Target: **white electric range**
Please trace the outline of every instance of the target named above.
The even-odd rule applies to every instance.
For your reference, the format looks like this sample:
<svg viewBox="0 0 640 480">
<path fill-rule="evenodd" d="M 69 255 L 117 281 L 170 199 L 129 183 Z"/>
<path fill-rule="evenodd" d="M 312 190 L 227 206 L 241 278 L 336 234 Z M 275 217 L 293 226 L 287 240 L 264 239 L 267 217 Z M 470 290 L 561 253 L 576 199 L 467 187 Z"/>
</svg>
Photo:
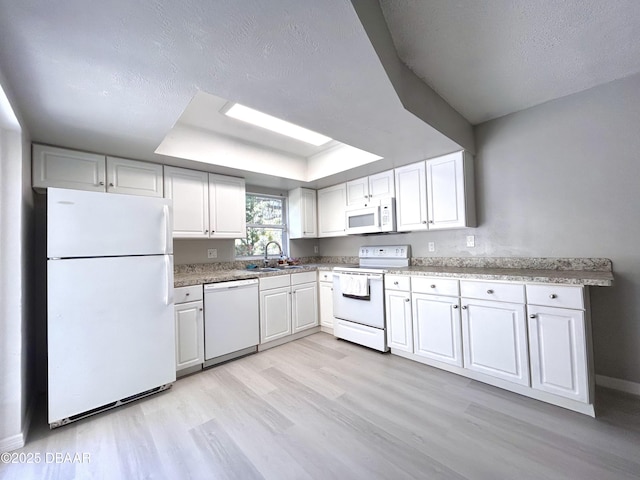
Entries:
<svg viewBox="0 0 640 480">
<path fill-rule="evenodd" d="M 364 246 L 359 248 L 359 267 L 334 267 L 333 272 L 333 298 L 334 316 L 336 320 L 334 324 L 334 336 L 384 352 L 388 350 L 386 339 L 386 330 L 384 296 L 384 273 L 390 268 L 408 267 L 410 262 L 410 245 L 394 245 L 390 246 Z"/>
</svg>

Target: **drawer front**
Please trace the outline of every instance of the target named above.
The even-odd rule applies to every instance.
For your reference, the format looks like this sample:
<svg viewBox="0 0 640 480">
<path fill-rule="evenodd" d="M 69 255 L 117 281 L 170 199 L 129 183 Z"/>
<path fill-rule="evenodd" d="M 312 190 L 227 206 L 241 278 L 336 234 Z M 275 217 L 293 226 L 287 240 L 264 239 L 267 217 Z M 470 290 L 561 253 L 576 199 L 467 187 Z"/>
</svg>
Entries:
<svg viewBox="0 0 640 480">
<path fill-rule="evenodd" d="M 407 276 L 399 275 L 385 275 L 385 289 L 392 290 L 398 290 L 409 291 L 411 287 L 411 277 Z"/>
<path fill-rule="evenodd" d="M 460 281 L 461 297 L 516 303 L 525 303 L 525 291 L 524 284 L 512 283 L 482 282 L 468 281 Z"/>
<path fill-rule="evenodd" d="M 318 271 L 318 280 L 321 282 L 332 282 L 333 280 L 333 275 L 331 271 Z"/>
<path fill-rule="evenodd" d="M 313 282 L 316 282 L 317 279 L 316 276 L 317 275 L 315 271 L 309 271 L 307 272 L 296 273 L 291 275 L 291 285 L 296 285 Z"/>
<path fill-rule="evenodd" d="M 584 304 L 583 287 L 579 286 L 538 285 L 526 285 L 527 303 L 533 305 L 550 306 L 555 307 L 577 309 L 584 309 Z"/>
<path fill-rule="evenodd" d="M 193 285 L 195 286 L 180 287 L 174 288 L 174 303 L 177 304 L 194 301 L 203 300 L 203 285 Z"/>
<path fill-rule="evenodd" d="M 454 279 L 446 279 L 434 277 L 417 277 L 415 275 L 412 279 L 412 292 L 448 296 L 459 296 L 459 281 Z"/>
<path fill-rule="evenodd" d="M 263 290 L 275 288 L 287 287 L 290 286 L 291 279 L 291 275 L 287 274 L 280 274 L 282 275 L 277 275 L 265 277 L 259 279 L 259 289 Z"/>
</svg>

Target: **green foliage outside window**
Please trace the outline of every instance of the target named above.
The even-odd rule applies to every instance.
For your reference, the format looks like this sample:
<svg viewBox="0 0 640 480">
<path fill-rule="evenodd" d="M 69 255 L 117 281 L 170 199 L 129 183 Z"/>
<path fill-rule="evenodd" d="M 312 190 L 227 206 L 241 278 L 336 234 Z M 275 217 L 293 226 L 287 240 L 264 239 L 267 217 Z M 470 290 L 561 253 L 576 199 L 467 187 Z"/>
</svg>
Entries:
<svg viewBox="0 0 640 480">
<path fill-rule="evenodd" d="M 246 194 L 246 213 L 247 233 L 245 238 L 241 239 L 236 239 L 235 246 L 236 257 L 264 256 L 264 249 L 268 242 L 276 241 L 285 249 L 284 240 L 285 225 L 284 218 L 284 199 L 279 197 L 262 196 L 253 194 Z M 275 245 L 269 247 L 269 254 L 275 254 L 279 251 Z"/>
</svg>

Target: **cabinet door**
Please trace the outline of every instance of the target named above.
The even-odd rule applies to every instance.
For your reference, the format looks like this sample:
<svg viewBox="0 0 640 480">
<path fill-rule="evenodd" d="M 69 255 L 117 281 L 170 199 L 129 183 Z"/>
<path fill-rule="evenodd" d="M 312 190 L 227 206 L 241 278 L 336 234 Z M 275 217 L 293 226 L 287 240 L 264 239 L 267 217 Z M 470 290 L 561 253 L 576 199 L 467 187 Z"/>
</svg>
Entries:
<svg viewBox="0 0 640 480">
<path fill-rule="evenodd" d="M 387 341 L 388 345 L 391 349 L 409 352 L 413 352 L 412 312 L 411 311 L 411 296 L 409 292 L 392 290 L 386 290 L 385 294 L 387 325 Z"/>
<path fill-rule="evenodd" d="M 289 221 L 288 225 L 289 231 L 289 236 L 291 239 L 306 238 L 317 238 L 316 190 L 301 188 L 296 188 L 288 193 L 289 205 L 288 213 Z"/>
<path fill-rule="evenodd" d="M 203 317 L 203 303 L 200 301 L 175 305 L 175 330 L 176 352 L 176 371 L 204 363 L 204 340 Z"/>
<path fill-rule="evenodd" d="M 105 156 L 94 154 L 41 145 L 33 145 L 33 188 L 41 188 L 54 187 L 104 192 L 106 191 L 105 182 Z"/>
<path fill-rule="evenodd" d="M 502 303 L 462 298 L 462 308 L 464 356 L 464 368 L 479 372 L 518 384 L 530 386 L 526 326 L 525 319 L 525 306 L 520 304 Z"/>
<path fill-rule="evenodd" d="M 164 171 L 164 189 L 165 197 L 173 200 L 173 234 L 174 238 L 209 238 L 209 203 L 208 174 L 204 172 L 165 166 Z"/>
<path fill-rule="evenodd" d="M 368 177 L 364 177 L 359 179 L 353 180 L 346 183 L 346 191 L 347 205 L 350 206 L 355 205 L 359 205 L 367 203 L 369 199 L 369 184 Z"/>
<path fill-rule="evenodd" d="M 262 344 L 278 338 L 284 337 L 292 333 L 291 318 L 291 287 L 282 287 L 278 288 L 260 291 L 260 343 Z"/>
<path fill-rule="evenodd" d="M 427 199 L 429 229 L 438 229 L 466 227 L 465 199 L 465 186 L 463 156 L 463 151 L 432 159 L 426 161 Z"/>
<path fill-rule="evenodd" d="M 446 297 L 416 293 L 412 293 L 413 301 L 414 353 L 421 356 L 461 367 L 463 366 L 462 351 L 462 336 L 460 310 L 458 298 Z"/>
<path fill-rule="evenodd" d="M 292 334 L 318 325 L 318 291 L 317 282 L 292 286 Z"/>
<path fill-rule="evenodd" d="M 369 184 L 369 200 L 374 200 L 387 197 L 395 197 L 395 192 L 394 171 L 390 170 L 374 175 L 368 176 Z"/>
<path fill-rule="evenodd" d="M 156 197 L 163 197 L 163 167 L 162 165 L 113 157 L 107 157 L 107 191 L 110 193 L 116 193 Z"/>
<path fill-rule="evenodd" d="M 585 319 L 583 311 L 551 307 L 530 306 L 528 324 L 531 368 L 532 382 L 532 387 L 552 393 L 584 402 L 588 402 L 588 369 L 585 333 Z"/>
<path fill-rule="evenodd" d="M 346 221 L 345 217 L 346 201 L 346 184 L 342 183 L 325 189 L 318 190 L 318 237 L 325 237 L 346 236 Z"/>
<path fill-rule="evenodd" d="M 333 328 L 334 317 L 333 316 L 333 286 L 332 282 L 319 282 L 319 289 L 320 325 L 324 327 Z"/>
<path fill-rule="evenodd" d="M 418 162 L 418 163 L 395 169 L 396 205 L 397 231 L 427 230 L 427 203 L 425 169 L 425 162 Z"/>
<path fill-rule="evenodd" d="M 246 205 L 245 180 L 241 178 L 224 176 L 213 174 L 209 174 L 209 207 L 210 219 L 209 221 L 211 238 L 245 238 L 246 234 Z"/>
</svg>

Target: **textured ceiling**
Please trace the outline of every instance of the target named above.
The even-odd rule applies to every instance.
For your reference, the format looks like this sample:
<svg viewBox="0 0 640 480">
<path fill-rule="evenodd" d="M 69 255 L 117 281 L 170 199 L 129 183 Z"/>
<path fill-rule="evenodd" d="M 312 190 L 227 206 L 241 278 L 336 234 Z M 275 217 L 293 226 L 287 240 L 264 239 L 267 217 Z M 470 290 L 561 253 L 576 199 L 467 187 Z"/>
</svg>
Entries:
<svg viewBox="0 0 640 480">
<path fill-rule="evenodd" d="M 640 0 L 380 0 L 381 6 L 399 56 L 405 64 L 468 120 L 475 124 L 640 72 Z"/>
<path fill-rule="evenodd" d="M 351 3 L 344 0 L 284 0 L 265 2 L 257 0 L 185 0 L 133 2 L 129 0 L 68 0 L 57 2 L 46 0 L 0 0 L 0 67 L 16 97 L 18 107 L 35 141 L 175 164 L 181 163 L 153 153 L 195 94 L 202 91 L 246 105 L 322 133 L 350 145 L 384 156 L 387 167 L 460 149 L 459 145 L 404 109 Z M 380 11 L 376 2 L 369 3 Z"/>
</svg>

